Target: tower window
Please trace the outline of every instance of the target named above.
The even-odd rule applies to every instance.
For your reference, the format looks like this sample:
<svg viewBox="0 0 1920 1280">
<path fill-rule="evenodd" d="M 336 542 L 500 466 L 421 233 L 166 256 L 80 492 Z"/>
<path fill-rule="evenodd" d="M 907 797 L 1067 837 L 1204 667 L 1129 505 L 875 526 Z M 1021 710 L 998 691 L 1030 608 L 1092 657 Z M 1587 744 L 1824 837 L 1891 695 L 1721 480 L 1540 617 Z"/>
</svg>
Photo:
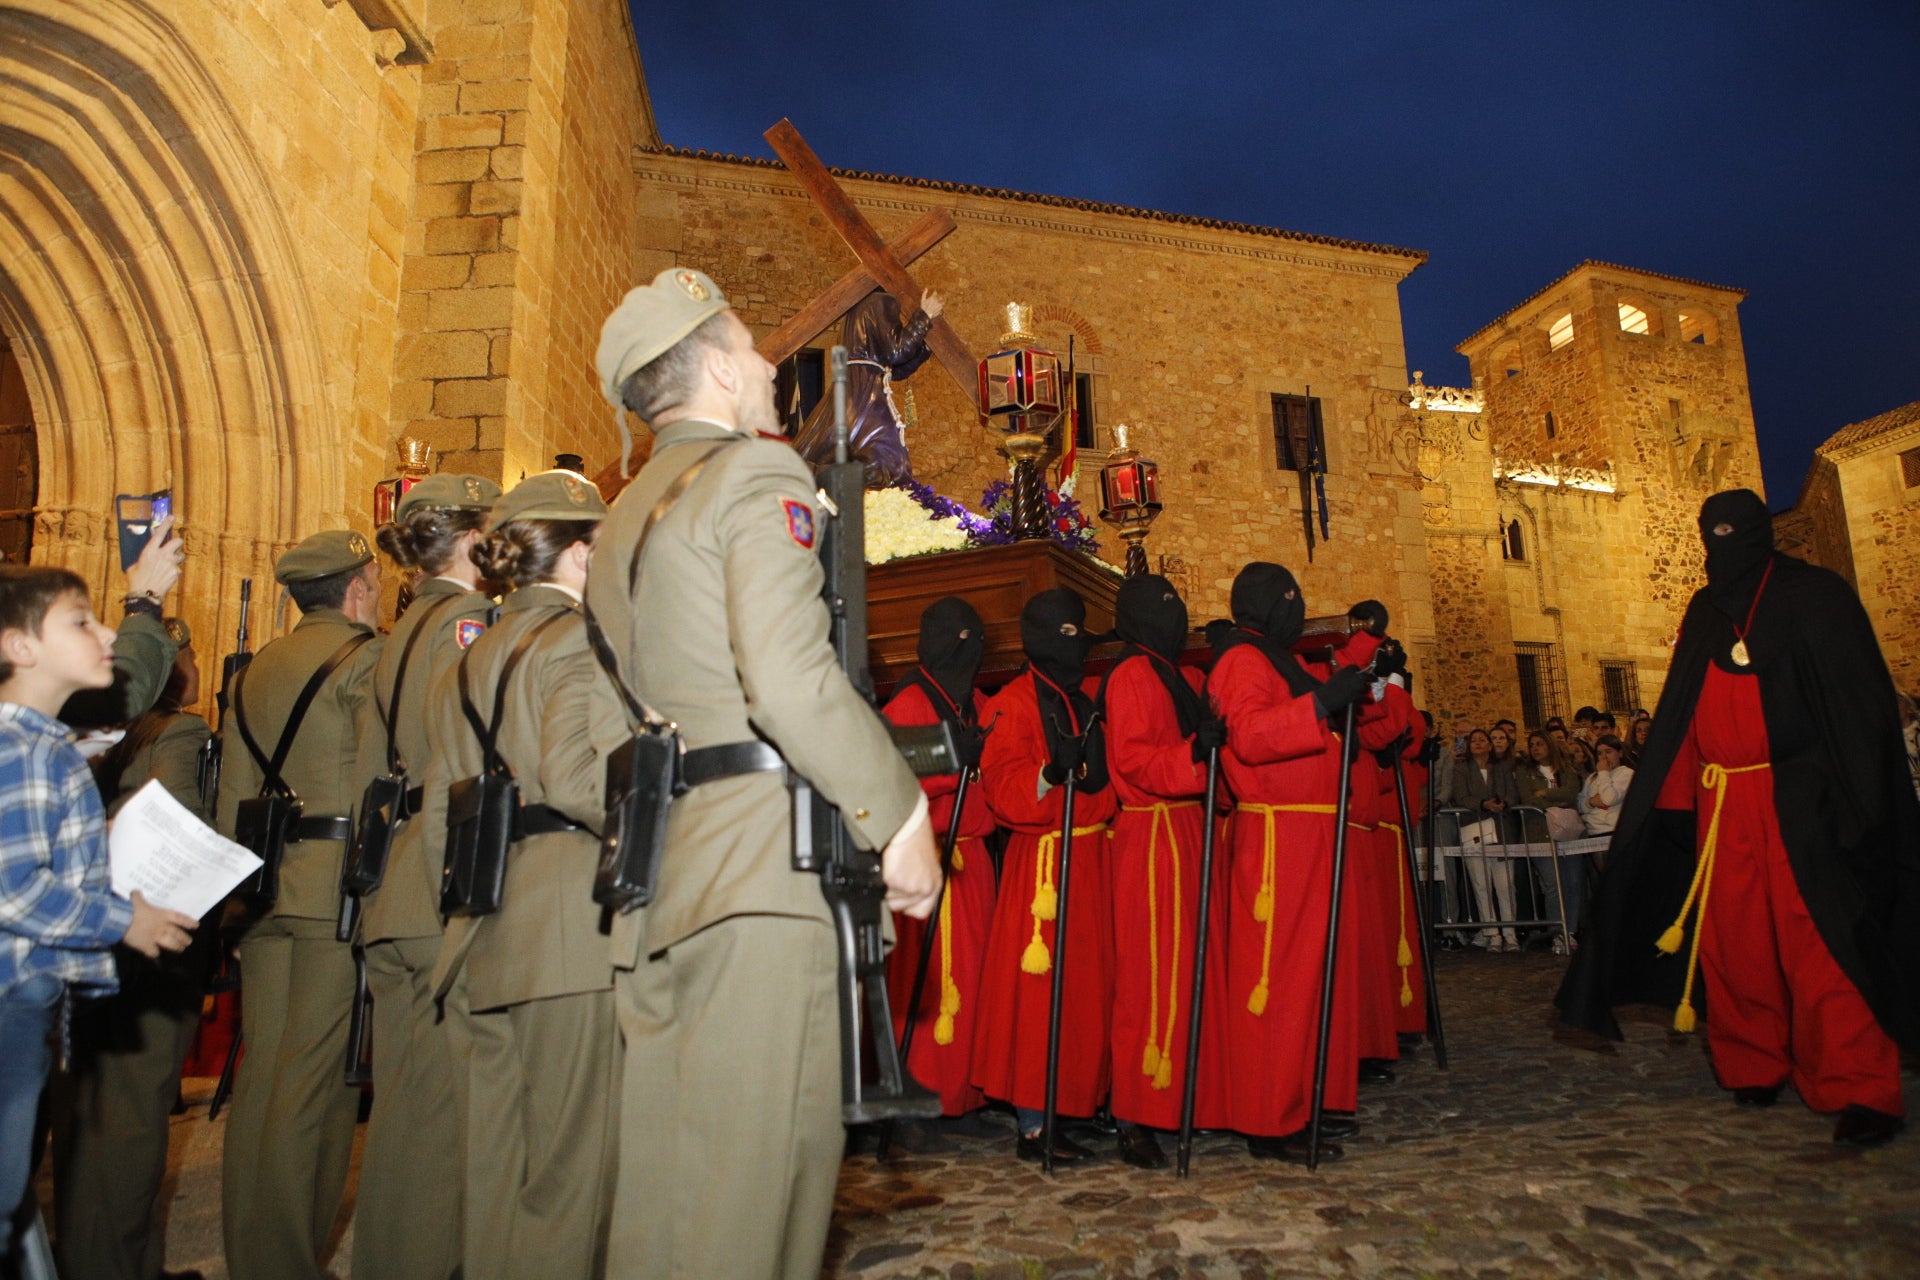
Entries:
<svg viewBox="0 0 1920 1280">
<path fill-rule="evenodd" d="M 1651 327 L 1648 312 L 1640 306 L 1630 301 L 1623 300 L 1618 303 L 1619 328 L 1624 332 L 1642 335 L 1650 335 Z"/>
<path fill-rule="evenodd" d="M 1571 343 L 1573 336 L 1573 318 L 1570 312 L 1560 316 L 1549 325 L 1548 336 L 1550 350 L 1558 350 Z"/>
<path fill-rule="evenodd" d="M 1920 488 L 1920 446 L 1903 451 L 1899 455 L 1904 486 L 1908 488 Z"/>
<path fill-rule="evenodd" d="M 1546 437 L 1550 440 L 1557 438 L 1557 428 L 1554 415 L 1550 410 L 1544 414 L 1544 428 Z"/>
<path fill-rule="evenodd" d="M 1718 342 L 1717 323 L 1711 313 L 1700 309 L 1679 311 L 1678 318 L 1681 341 L 1702 345 L 1712 345 Z"/>
<path fill-rule="evenodd" d="M 1310 470 L 1323 455 L 1324 441 L 1320 399 L 1315 397 L 1275 394 L 1271 396 L 1278 470 L 1297 471 Z"/>
<path fill-rule="evenodd" d="M 1502 542 L 1503 560 L 1523 562 L 1527 559 L 1523 527 L 1519 519 L 1516 518 L 1504 524 Z"/>
</svg>

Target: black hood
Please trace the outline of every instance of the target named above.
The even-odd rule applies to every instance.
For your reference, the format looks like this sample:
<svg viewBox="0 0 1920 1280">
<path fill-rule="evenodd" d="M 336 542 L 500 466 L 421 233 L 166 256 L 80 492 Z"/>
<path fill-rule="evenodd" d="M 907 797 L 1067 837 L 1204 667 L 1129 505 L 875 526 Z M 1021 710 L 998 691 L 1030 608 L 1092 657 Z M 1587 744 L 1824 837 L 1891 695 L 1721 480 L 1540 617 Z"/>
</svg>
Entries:
<svg viewBox="0 0 1920 1280">
<path fill-rule="evenodd" d="M 1020 620 L 1023 649 L 1032 665 L 1065 691 L 1077 688 L 1085 677 L 1085 661 L 1095 641 L 1086 633 L 1084 601 L 1069 588 L 1054 588 L 1035 595 L 1023 607 Z M 1075 634 L 1064 634 L 1061 628 L 1070 624 Z"/>
<path fill-rule="evenodd" d="M 984 623 L 974 607 L 961 597 L 949 596 L 935 602 L 923 612 L 920 622 L 917 656 L 920 667 L 934 680 L 952 703 L 964 712 L 970 705 L 975 682 L 985 651 Z"/>
<path fill-rule="evenodd" d="M 1189 628 L 1188 610 L 1171 582 L 1161 575 L 1145 574 L 1128 578 L 1119 589 L 1116 604 L 1116 633 L 1120 639 L 1156 654 L 1171 662 L 1177 662 L 1186 645 Z"/>
<path fill-rule="evenodd" d="M 1280 647 L 1290 647 L 1302 632 L 1306 615 L 1304 599 L 1294 575 L 1284 567 L 1268 562 L 1252 562 L 1245 566 L 1236 577 L 1231 590 L 1230 605 L 1237 626 L 1259 633 Z"/>
<path fill-rule="evenodd" d="M 1705 546 L 1706 595 L 1715 608 L 1738 624 L 1745 623 L 1762 576 L 1774 550 L 1773 520 L 1763 500 L 1751 490 L 1741 489 L 1714 494 L 1703 503 L 1698 521 Z M 1722 522 L 1732 527 L 1725 535 L 1713 532 Z"/>
</svg>

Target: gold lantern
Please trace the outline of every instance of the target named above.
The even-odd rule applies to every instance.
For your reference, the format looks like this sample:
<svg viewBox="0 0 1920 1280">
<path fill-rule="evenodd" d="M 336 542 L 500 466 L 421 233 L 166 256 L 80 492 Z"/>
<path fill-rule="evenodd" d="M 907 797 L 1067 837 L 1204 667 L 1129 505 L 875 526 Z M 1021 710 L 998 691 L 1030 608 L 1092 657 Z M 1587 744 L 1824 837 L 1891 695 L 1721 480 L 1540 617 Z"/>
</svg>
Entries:
<svg viewBox="0 0 1920 1280">
<path fill-rule="evenodd" d="M 1156 462 L 1143 458 L 1128 446 L 1126 426 L 1115 427 L 1116 447 L 1109 455 L 1099 474 L 1101 503 L 1100 518 L 1115 526 L 1127 547 L 1125 569 L 1127 577 L 1148 573 L 1149 567 L 1143 544 L 1152 523 L 1163 509 L 1158 493 L 1158 470 Z"/>
</svg>

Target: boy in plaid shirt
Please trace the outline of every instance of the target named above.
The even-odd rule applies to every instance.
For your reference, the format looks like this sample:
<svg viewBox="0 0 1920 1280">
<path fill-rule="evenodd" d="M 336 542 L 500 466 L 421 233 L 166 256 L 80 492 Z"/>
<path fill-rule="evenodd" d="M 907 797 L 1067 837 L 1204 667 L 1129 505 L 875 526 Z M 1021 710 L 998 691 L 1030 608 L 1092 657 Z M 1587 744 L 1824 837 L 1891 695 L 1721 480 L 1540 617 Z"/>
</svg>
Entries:
<svg viewBox="0 0 1920 1280">
<path fill-rule="evenodd" d="M 38 1099 L 51 1063 L 48 1046 L 60 997 L 68 984 L 102 993 L 114 989 L 117 980 L 110 947 L 120 942 L 150 957 L 187 947 L 195 919 L 150 905 L 137 892 L 130 903 L 111 893 L 103 806 L 91 774 L 58 714 L 72 693 L 113 685 L 113 632 L 95 618 L 83 580 L 61 568 L 0 565 L 0 1268 L 12 1255 L 14 1212 L 26 1195 Z"/>
</svg>

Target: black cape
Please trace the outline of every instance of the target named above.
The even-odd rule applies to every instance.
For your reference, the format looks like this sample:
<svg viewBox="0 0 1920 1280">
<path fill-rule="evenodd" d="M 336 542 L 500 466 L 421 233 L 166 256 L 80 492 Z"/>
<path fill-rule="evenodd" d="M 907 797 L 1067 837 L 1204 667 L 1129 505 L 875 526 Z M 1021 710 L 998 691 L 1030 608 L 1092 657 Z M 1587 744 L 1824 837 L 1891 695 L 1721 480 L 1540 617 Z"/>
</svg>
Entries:
<svg viewBox="0 0 1920 1280">
<path fill-rule="evenodd" d="M 1778 821 L 1794 878 L 1818 932 L 1885 1031 L 1908 1051 L 1920 1050 L 1920 810 L 1907 768 L 1894 686 L 1865 611 L 1851 587 L 1836 574 L 1775 552 L 1772 573 L 1746 637 L 1767 727 Z M 1735 627 L 1702 591 L 1690 603 L 1645 749 L 1622 809 L 1583 942 L 1555 999 L 1565 1023 L 1611 1039 L 1623 1039 L 1612 1008 L 1631 1003 L 1677 1006 L 1690 946 L 1668 957 L 1654 943 L 1677 916 L 1693 874 L 1697 845 L 1694 813 L 1654 807 L 1686 734 L 1711 660 L 1727 668 Z"/>
</svg>

